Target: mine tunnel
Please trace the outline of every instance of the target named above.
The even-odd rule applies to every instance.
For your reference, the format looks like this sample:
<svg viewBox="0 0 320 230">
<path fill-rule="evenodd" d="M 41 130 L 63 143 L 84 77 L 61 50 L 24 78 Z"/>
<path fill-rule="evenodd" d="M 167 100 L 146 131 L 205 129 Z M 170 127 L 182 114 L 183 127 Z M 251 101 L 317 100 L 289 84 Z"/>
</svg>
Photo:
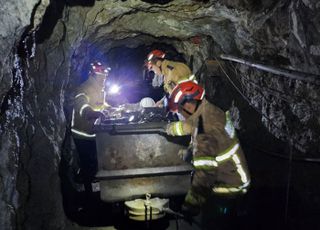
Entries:
<svg viewBox="0 0 320 230">
<path fill-rule="evenodd" d="M 16 1 L 10 0 L 1 4 L 0 69 L 0 134 L 0 229 L 76 229 L 301 229 L 319 229 L 320 187 L 317 181 L 320 174 L 320 102 L 320 47 L 319 2 L 315 0 L 218 1 L 163 1 L 132 0 L 110 1 L 96 0 Z M 250 173 L 250 185 L 240 199 L 218 199 L 213 193 L 203 205 L 200 214 L 191 217 L 183 214 L 182 206 L 196 174 L 195 157 L 186 163 L 178 154 L 179 150 L 186 150 L 191 142 L 191 135 L 175 137 L 163 132 L 165 125 L 186 120 L 168 111 L 167 107 L 141 106 L 140 102 L 145 98 L 156 103 L 165 97 L 169 100 L 173 92 L 166 93 L 163 82 L 155 83 L 159 76 L 146 68 L 147 57 L 154 50 L 165 52 L 165 60 L 182 63 L 190 69 L 194 84 L 204 89 L 204 100 L 226 115 L 225 121 L 234 128 Z M 117 86 L 117 94 L 105 96 L 100 90 L 109 107 L 101 109 L 93 124 L 95 138 L 78 148 L 72 131 L 74 102 L 78 88 L 89 80 L 93 62 L 99 62 L 108 67 L 108 76 L 102 86 L 107 89 Z M 234 161 L 237 167 L 232 173 L 239 173 L 243 178 L 243 169 Z M 208 142 L 208 149 L 214 149 L 215 142 Z M 158 202 L 158 208 L 152 208 L 152 201 Z M 210 120 L 202 125 L 214 125 Z M 212 176 L 218 178 L 213 169 Z"/>
</svg>

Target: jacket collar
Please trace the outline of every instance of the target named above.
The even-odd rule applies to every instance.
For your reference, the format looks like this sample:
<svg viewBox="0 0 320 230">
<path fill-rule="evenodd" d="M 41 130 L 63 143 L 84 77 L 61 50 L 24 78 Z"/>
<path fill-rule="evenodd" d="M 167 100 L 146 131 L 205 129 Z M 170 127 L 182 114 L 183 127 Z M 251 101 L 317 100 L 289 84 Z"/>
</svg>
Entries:
<svg viewBox="0 0 320 230">
<path fill-rule="evenodd" d="M 193 120 L 194 119 L 195 119 L 200 116 L 203 111 L 205 107 L 208 102 L 205 98 L 204 98 L 201 103 L 198 107 L 196 111 L 188 118 Z"/>
</svg>

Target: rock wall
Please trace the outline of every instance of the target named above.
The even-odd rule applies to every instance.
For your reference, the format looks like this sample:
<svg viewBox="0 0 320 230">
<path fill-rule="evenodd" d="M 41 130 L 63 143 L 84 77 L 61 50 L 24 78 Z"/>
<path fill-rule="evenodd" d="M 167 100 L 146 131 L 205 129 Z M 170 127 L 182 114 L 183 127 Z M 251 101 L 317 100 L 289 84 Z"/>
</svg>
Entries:
<svg viewBox="0 0 320 230">
<path fill-rule="evenodd" d="M 21 60 L 17 54 L 17 47 L 25 44 L 26 33 L 35 29 L 39 24 L 49 1 L 6 1 L 1 3 L 0 16 L 1 24 L 0 35 L 0 53 L 1 57 L 0 64 L 0 101 L 1 105 L 0 120 L 0 132 L 1 136 L 0 149 L 0 210 L 0 229 L 16 229 L 20 220 L 19 219 L 21 193 L 18 190 L 20 179 L 21 158 L 29 155 L 25 151 L 26 143 L 23 137 L 26 126 L 27 118 L 24 102 L 25 102 L 25 93 L 24 88 L 26 80 L 21 73 L 25 71 L 21 68 Z"/>
<path fill-rule="evenodd" d="M 308 81 L 292 80 L 280 75 L 269 74 L 261 71 L 243 66 L 235 65 L 238 72 L 237 78 L 241 83 L 242 90 L 250 102 L 251 106 L 259 110 L 262 115 L 261 120 L 271 133 L 277 137 L 285 141 L 293 144 L 295 148 L 304 153 L 304 155 L 316 157 L 319 152 L 319 141 L 320 123 L 317 115 L 319 112 L 319 77 L 316 77 L 317 81 Z M 249 24 L 252 26 L 250 30 L 254 50 L 246 55 L 247 58 L 262 62 L 270 66 L 281 67 L 306 73 L 315 74 L 319 75 L 320 71 L 319 66 L 319 54 L 316 50 L 319 43 L 319 35 L 320 29 L 319 24 L 316 20 L 319 16 L 318 10 L 320 6 L 317 1 L 280 1 L 274 5 L 273 9 L 266 9 L 259 15 L 251 16 Z"/>
</svg>

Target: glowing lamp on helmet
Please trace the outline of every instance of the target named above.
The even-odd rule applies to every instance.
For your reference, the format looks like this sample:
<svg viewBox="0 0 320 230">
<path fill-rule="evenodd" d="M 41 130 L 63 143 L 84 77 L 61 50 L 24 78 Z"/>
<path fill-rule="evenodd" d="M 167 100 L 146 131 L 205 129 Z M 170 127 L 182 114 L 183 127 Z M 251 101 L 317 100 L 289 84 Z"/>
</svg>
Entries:
<svg viewBox="0 0 320 230">
<path fill-rule="evenodd" d="M 154 56 L 153 53 L 150 53 L 147 58 L 148 61 L 151 61 Z"/>
<path fill-rule="evenodd" d="M 110 73 L 108 72 L 112 69 L 110 67 L 106 67 L 100 62 L 93 62 L 95 63 L 91 63 L 91 71 L 95 74 L 105 74 Z"/>
<path fill-rule="evenodd" d="M 106 67 L 104 70 L 105 73 L 109 73 L 111 70 L 111 68 L 110 67 Z"/>
</svg>

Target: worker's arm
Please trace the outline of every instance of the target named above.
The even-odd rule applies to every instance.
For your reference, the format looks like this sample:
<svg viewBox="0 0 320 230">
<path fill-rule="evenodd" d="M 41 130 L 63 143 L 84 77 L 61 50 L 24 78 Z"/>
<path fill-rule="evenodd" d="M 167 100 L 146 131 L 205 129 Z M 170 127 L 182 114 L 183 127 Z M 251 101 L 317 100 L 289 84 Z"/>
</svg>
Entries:
<svg viewBox="0 0 320 230">
<path fill-rule="evenodd" d="M 96 119 L 101 115 L 101 112 L 99 111 L 95 111 L 89 103 L 90 100 L 88 96 L 84 93 L 80 93 L 75 96 L 75 100 L 74 107 L 75 111 L 79 113 L 81 117 L 87 120 Z"/>
<path fill-rule="evenodd" d="M 166 94 L 165 96 L 155 103 L 155 107 L 160 107 L 161 108 L 169 106 L 168 105 L 168 99 Z"/>
<path fill-rule="evenodd" d="M 187 121 L 181 121 L 173 122 L 167 125 L 166 130 L 167 135 L 176 136 L 181 136 L 190 135 L 192 131 L 192 125 L 191 121 L 185 120 Z"/>
</svg>

